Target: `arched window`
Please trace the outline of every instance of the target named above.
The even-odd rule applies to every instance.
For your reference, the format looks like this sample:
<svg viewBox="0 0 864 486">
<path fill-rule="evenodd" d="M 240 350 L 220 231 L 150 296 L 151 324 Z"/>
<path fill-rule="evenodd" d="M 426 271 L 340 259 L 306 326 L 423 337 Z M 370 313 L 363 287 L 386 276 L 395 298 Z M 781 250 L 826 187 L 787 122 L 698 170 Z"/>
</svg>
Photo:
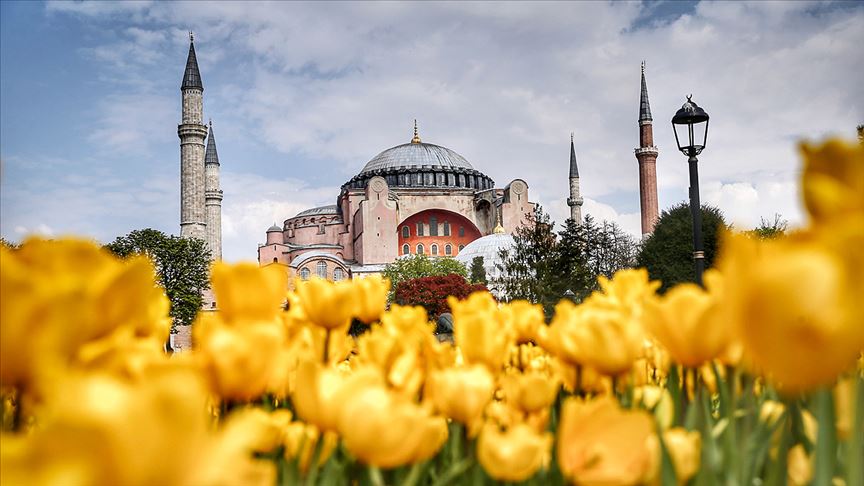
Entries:
<svg viewBox="0 0 864 486">
<path fill-rule="evenodd" d="M 410 254 L 410 247 L 408 244 L 404 244 L 402 248 L 402 253 L 403 255 L 407 255 Z"/>
<path fill-rule="evenodd" d="M 437 217 L 433 216 L 431 217 L 430 218 L 430 224 L 429 222 L 430 228 L 429 235 L 432 236 L 438 236 L 438 226 Z"/>
<path fill-rule="evenodd" d="M 419 236 L 424 236 L 423 225 L 422 221 L 417 223 L 417 228 L 416 235 Z"/>
<path fill-rule="evenodd" d="M 407 225 L 402 227 L 402 237 L 405 238 L 409 238 L 410 236 L 410 230 L 408 226 Z"/>
<path fill-rule="evenodd" d="M 443 223 L 443 235 L 446 236 L 450 236 L 450 227 L 449 222 L 445 221 Z"/>
<path fill-rule="evenodd" d="M 310 271 L 309 269 L 304 267 L 300 271 L 300 276 L 302 280 L 308 280 L 310 277 Z"/>
<path fill-rule="evenodd" d="M 437 256 L 438 254 L 438 245 L 436 244 L 432 244 L 431 247 L 431 253 L 433 256 Z"/>
<path fill-rule="evenodd" d="M 416 247 L 416 254 L 420 255 L 424 254 L 424 248 L 423 244 L 418 244 Z"/>
<path fill-rule="evenodd" d="M 448 243 L 445 247 L 445 255 L 448 256 L 452 255 L 452 246 L 449 244 Z"/>
<path fill-rule="evenodd" d="M 343 279 L 344 278 L 343 269 L 339 267 L 335 267 L 333 273 L 333 280 L 335 281 L 339 281 Z"/>
<path fill-rule="evenodd" d="M 326 262 L 322 261 L 318 261 L 316 265 L 316 272 L 317 276 L 323 279 L 327 279 L 327 266 Z"/>
<path fill-rule="evenodd" d="M 464 245 L 461 245 L 461 243 L 458 247 L 458 249 L 460 252 L 464 249 Z"/>
<path fill-rule="evenodd" d="M 273 258 L 273 263 L 274 263 L 278 262 L 278 258 L 276 257 Z"/>
</svg>

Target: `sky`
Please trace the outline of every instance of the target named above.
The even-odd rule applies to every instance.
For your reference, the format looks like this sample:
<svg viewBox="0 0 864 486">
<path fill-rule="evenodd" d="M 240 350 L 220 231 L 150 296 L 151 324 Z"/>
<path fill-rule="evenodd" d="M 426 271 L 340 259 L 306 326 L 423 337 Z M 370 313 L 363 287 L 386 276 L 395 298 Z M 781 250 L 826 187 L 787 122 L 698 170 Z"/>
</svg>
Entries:
<svg viewBox="0 0 864 486">
<path fill-rule="evenodd" d="M 224 259 L 229 261 L 254 260 L 267 228 L 306 208 L 335 203 L 340 187 L 380 151 L 410 141 L 415 118 L 424 141 L 454 149 L 502 187 L 517 177 L 528 181 L 529 196 L 561 223 L 567 216 L 569 144 L 573 132 L 587 215 L 616 222 L 635 235 L 640 232 L 637 160 L 640 63 L 645 60 L 656 146 L 660 211 L 687 199 L 687 159 L 677 150 L 670 120 L 688 95 L 711 115 L 707 147 L 698 160 L 702 201 L 719 207 L 736 228 L 746 229 L 779 215 L 793 226 L 805 224 L 797 190 L 801 166 L 796 144 L 836 136 L 855 139 L 855 126 L 864 122 L 864 54 L 864 2 L 502 2 L 343 3 L 123 2 L 4 2 L 0 3 L 0 234 L 14 242 L 30 234 L 86 236 L 105 243 L 134 229 L 151 228 L 179 234 L 179 154 L 180 86 L 192 30 L 204 87 L 204 119 L 212 119 L 222 169 Z"/>
</svg>

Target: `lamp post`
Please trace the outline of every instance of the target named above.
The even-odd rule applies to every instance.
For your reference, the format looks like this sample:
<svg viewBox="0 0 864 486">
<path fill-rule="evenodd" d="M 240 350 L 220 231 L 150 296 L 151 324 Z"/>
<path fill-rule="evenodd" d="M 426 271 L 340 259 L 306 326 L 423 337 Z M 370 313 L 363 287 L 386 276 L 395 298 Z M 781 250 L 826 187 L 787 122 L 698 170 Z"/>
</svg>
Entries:
<svg viewBox="0 0 864 486">
<path fill-rule="evenodd" d="M 693 102 L 690 95 L 687 100 L 672 118 L 673 129 L 679 150 L 688 157 L 690 185 L 689 190 L 690 206 L 693 223 L 693 253 L 696 281 L 698 285 L 703 285 L 703 274 L 705 266 L 702 233 L 701 211 L 698 176 L 697 157 L 706 146 L 709 117 L 707 113 Z"/>
</svg>

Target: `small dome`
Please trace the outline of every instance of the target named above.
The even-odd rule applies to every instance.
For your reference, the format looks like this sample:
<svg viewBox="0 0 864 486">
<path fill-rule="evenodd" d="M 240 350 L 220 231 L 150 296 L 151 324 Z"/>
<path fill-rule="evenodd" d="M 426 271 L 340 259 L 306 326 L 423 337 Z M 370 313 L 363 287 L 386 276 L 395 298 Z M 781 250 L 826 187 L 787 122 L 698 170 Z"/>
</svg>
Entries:
<svg viewBox="0 0 864 486">
<path fill-rule="evenodd" d="M 483 265 L 486 272 L 487 279 L 490 281 L 500 277 L 500 272 L 496 266 L 502 262 L 499 254 L 502 249 L 508 249 L 512 247 L 514 243 L 514 239 L 511 235 L 502 233 L 495 233 L 477 239 L 465 246 L 456 256 L 456 260 L 466 265 L 469 269 L 473 259 L 476 257 L 483 257 Z"/>
<path fill-rule="evenodd" d="M 393 147 L 382 152 L 373 158 L 365 165 L 360 174 L 373 171 L 402 168 L 423 167 L 459 168 L 473 170 L 471 164 L 461 155 L 445 147 L 427 143 L 409 143 Z"/>
<path fill-rule="evenodd" d="M 283 230 L 283 229 L 274 223 L 274 225 L 269 228 L 268 227 L 267 233 L 274 232 L 282 232 Z"/>
<path fill-rule="evenodd" d="M 311 216 L 316 215 L 327 215 L 338 214 L 339 212 L 337 205 L 326 205 L 305 210 L 300 212 L 293 217 Z"/>
</svg>

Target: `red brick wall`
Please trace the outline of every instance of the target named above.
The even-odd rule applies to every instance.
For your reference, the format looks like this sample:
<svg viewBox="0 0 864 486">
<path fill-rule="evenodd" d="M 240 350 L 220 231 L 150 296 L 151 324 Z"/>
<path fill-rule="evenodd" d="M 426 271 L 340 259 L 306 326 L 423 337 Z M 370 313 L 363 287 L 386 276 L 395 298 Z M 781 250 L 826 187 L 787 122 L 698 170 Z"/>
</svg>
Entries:
<svg viewBox="0 0 864 486">
<path fill-rule="evenodd" d="M 417 245 L 422 243 L 425 255 L 432 256 L 432 244 L 438 245 L 438 256 L 446 256 L 445 248 L 447 244 L 451 244 L 452 252 L 451 257 L 458 254 L 460 245 L 466 245 L 481 236 L 480 232 L 467 218 L 452 212 L 441 210 L 428 210 L 411 216 L 397 226 L 399 255 L 404 255 L 403 246 L 408 243 L 411 255 L 417 254 Z M 431 236 L 430 222 L 433 217 L 437 219 L 438 231 L 436 236 Z M 444 222 L 450 223 L 450 236 L 444 236 Z M 417 236 L 417 230 L 418 223 L 423 223 L 423 236 Z M 409 231 L 409 236 L 405 238 L 402 231 L 406 225 Z M 460 236 L 460 228 L 464 228 L 464 236 Z"/>
</svg>

